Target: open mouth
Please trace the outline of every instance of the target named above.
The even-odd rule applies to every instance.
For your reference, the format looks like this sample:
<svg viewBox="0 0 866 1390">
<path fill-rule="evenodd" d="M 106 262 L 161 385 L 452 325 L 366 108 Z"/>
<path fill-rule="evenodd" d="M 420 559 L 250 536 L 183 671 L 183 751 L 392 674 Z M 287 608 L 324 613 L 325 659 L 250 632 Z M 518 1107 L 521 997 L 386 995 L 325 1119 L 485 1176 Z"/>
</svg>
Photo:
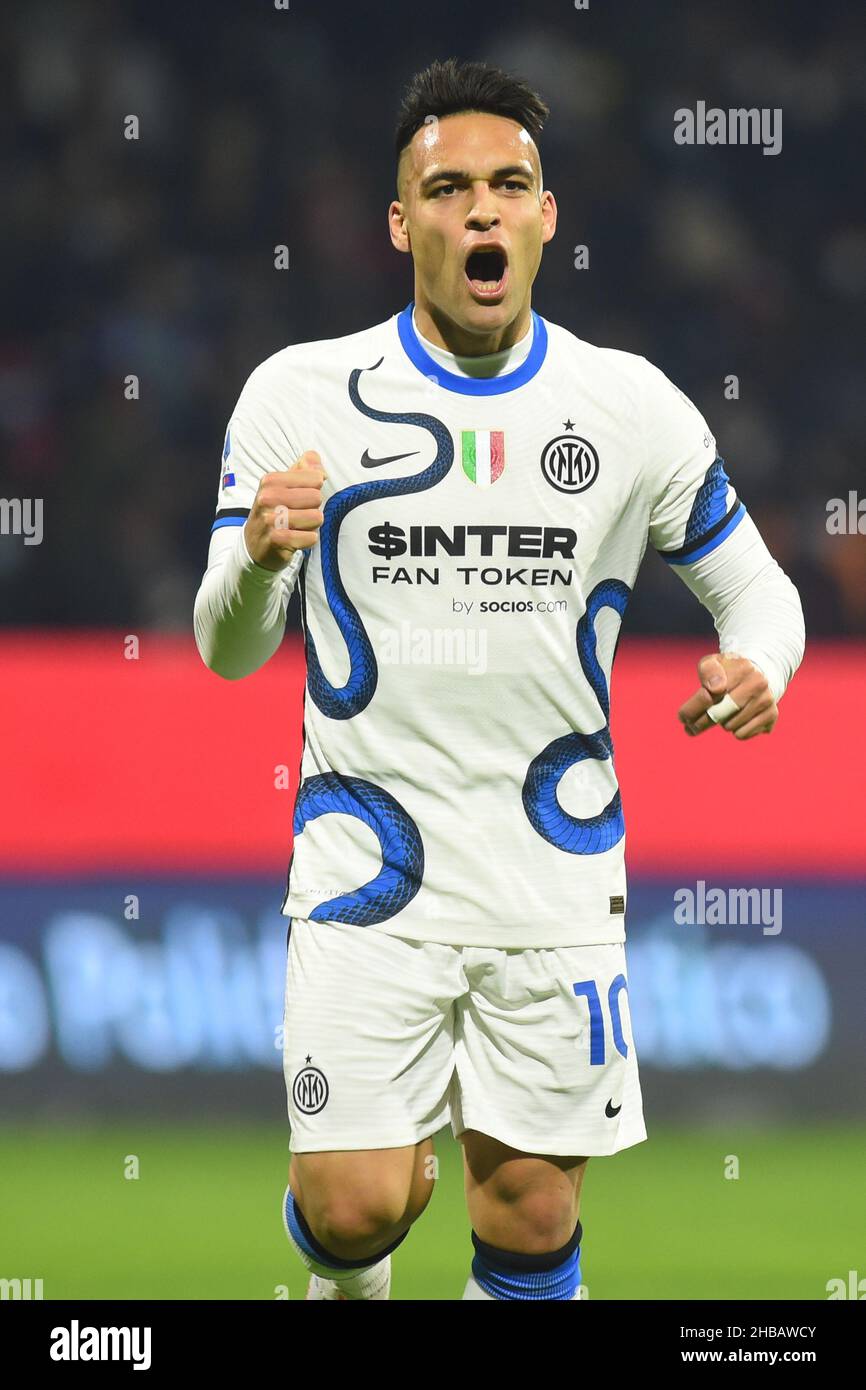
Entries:
<svg viewBox="0 0 866 1390">
<path fill-rule="evenodd" d="M 500 248 L 477 249 L 468 256 L 465 268 L 466 278 L 477 297 L 484 299 L 495 298 L 503 292 L 507 276 L 507 261 L 504 252 Z"/>
</svg>

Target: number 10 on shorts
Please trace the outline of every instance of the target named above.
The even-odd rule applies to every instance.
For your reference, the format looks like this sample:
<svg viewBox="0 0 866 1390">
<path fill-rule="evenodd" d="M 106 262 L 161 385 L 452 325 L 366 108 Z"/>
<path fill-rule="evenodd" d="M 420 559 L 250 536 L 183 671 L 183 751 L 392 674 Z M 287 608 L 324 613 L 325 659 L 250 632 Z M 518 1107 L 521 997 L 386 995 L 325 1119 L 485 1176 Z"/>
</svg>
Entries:
<svg viewBox="0 0 866 1390">
<path fill-rule="evenodd" d="M 572 984 L 575 996 L 586 996 L 590 1017 L 590 1065 L 603 1065 L 605 1061 L 605 1032 L 602 1005 L 597 986 L 593 979 Z M 611 1021 L 613 1039 L 618 1052 L 625 1058 L 628 1056 L 628 1048 L 623 1036 L 619 1000 L 620 993 L 627 988 L 626 978 L 621 972 L 612 981 L 607 992 L 608 1009 Z"/>
</svg>

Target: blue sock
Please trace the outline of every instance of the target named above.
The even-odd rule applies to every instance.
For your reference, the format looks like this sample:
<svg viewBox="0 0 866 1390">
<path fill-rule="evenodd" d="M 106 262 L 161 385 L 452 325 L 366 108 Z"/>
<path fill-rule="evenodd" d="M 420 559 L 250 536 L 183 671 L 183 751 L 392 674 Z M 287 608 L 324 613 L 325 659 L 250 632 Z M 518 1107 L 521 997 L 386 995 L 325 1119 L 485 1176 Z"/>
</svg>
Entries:
<svg viewBox="0 0 866 1390">
<path fill-rule="evenodd" d="M 579 1261 L 582 1227 L 579 1220 L 569 1242 L 557 1251 L 534 1254 L 506 1251 L 484 1243 L 473 1230 L 472 1239 L 476 1252 L 472 1264 L 472 1274 L 478 1285 L 493 1298 L 505 1300 L 545 1300 L 569 1301 L 573 1299 L 581 1280 Z"/>
</svg>

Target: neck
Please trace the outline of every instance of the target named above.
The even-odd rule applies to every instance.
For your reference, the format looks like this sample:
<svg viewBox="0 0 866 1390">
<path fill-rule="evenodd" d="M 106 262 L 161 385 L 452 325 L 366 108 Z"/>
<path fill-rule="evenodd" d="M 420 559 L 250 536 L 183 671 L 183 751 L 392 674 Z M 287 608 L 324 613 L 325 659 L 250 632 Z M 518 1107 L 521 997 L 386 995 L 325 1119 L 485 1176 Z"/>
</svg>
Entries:
<svg viewBox="0 0 866 1390">
<path fill-rule="evenodd" d="M 416 286 L 415 315 L 417 330 L 429 341 L 457 356 L 467 357 L 488 355 L 508 349 L 518 342 L 531 330 L 531 315 L 529 297 L 514 319 L 505 325 L 487 330 L 471 330 L 454 322 L 439 308 L 431 304 Z"/>
</svg>

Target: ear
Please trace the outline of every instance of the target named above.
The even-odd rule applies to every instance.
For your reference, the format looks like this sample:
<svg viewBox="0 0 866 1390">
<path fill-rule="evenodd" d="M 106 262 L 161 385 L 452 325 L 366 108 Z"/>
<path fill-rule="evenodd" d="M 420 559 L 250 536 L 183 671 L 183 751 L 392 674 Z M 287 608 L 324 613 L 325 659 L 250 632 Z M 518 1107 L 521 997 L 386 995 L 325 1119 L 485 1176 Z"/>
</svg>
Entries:
<svg viewBox="0 0 866 1390">
<path fill-rule="evenodd" d="M 395 200 L 389 205 L 388 216 L 389 231 L 392 243 L 397 250 L 404 253 L 409 253 L 411 249 L 410 239 L 403 204 Z"/>
<path fill-rule="evenodd" d="M 544 190 L 541 198 L 543 220 L 542 243 L 545 244 L 551 241 L 555 234 L 558 212 L 554 195 L 548 190 Z"/>
</svg>

